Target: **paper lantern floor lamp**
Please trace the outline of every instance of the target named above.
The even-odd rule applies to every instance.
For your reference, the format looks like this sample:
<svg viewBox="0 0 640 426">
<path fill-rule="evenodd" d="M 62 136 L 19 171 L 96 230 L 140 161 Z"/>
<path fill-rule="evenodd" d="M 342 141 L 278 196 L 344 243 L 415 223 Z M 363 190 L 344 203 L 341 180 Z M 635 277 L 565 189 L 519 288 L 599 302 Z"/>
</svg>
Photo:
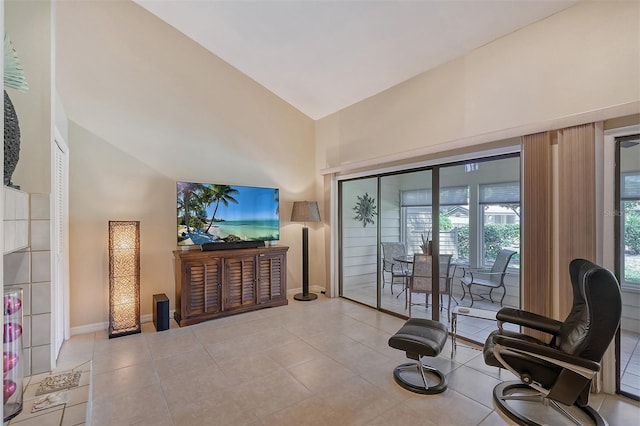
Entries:
<svg viewBox="0 0 640 426">
<path fill-rule="evenodd" d="M 140 315 L 140 240 L 139 221 L 109 221 L 109 328 L 108 332 L 109 338 L 118 337 L 141 332 Z"/>
</svg>

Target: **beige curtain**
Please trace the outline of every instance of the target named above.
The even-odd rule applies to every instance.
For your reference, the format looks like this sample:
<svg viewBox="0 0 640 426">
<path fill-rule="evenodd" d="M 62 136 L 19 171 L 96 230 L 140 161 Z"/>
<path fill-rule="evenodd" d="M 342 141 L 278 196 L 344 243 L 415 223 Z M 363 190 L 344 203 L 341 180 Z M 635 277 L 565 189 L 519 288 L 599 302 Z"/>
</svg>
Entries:
<svg viewBox="0 0 640 426">
<path fill-rule="evenodd" d="M 568 268 L 570 261 L 576 258 L 582 258 L 596 262 L 596 204 L 595 125 L 591 123 L 560 130 L 558 134 L 558 206 L 559 218 L 558 228 L 559 238 L 558 255 L 559 267 L 559 318 L 564 319 L 569 312 L 572 304 L 572 291 Z"/>
<path fill-rule="evenodd" d="M 522 262 L 523 304 L 524 309 L 561 320 L 567 317 L 572 305 L 573 293 L 568 268 L 570 261 L 576 258 L 583 258 L 596 261 L 596 129 L 593 123 L 557 130 L 557 170 L 554 170 L 552 133 L 546 132 L 522 137 L 522 243 L 523 251 L 521 255 Z M 558 287 L 554 293 L 553 278 L 554 256 L 558 260 Z M 600 372 L 593 382 L 592 391 L 598 392 L 602 389 L 603 378 Z M 557 226 L 558 243 L 554 252 L 553 234 L 554 226 Z M 611 364 L 613 352 L 610 348 L 603 361 Z M 546 335 L 529 330 L 528 334 L 541 338 Z M 557 182 L 557 193 L 554 199 L 554 175 Z M 554 224 L 554 208 L 557 213 L 557 223 Z"/>
<path fill-rule="evenodd" d="M 583 258 L 596 262 L 596 148 L 595 123 L 584 125 L 563 129 L 558 132 L 558 159 L 559 199 L 558 203 L 559 217 L 559 245 L 558 249 L 559 271 L 559 310 L 560 318 L 565 318 L 571 309 L 573 294 L 568 269 L 569 262 L 576 258 Z M 592 392 L 601 392 L 603 381 L 603 371 L 597 374 L 592 383 Z M 609 350 L 605 356 L 610 358 L 613 351 Z"/>
<path fill-rule="evenodd" d="M 532 312 L 549 317 L 553 316 L 553 253 L 553 212 L 552 208 L 553 200 L 552 182 L 553 178 L 552 141 L 550 131 L 533 135 L 523 136 L 521 140 L 522 187 L 521 230 L 521 273 L 523 309 Z M 535 337 L 548 340 L 548 336 L 533 330 L 524 330 Z"/>
</svg>

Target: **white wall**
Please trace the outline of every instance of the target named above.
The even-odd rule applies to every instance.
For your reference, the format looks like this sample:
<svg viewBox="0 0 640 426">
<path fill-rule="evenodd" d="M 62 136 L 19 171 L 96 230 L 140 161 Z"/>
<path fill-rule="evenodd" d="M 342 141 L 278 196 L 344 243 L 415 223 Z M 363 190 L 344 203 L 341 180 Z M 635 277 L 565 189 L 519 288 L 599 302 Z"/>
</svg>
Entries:
<svg viewBox="0 0 640 426">
<path fill-rule="evenodd" d="M 381 163 L 403 152 L 407 158 L 432 146 L 437 152 L 474 143 L 473 138 L 488 134 L 569 117 L 578 114 L 640 101 L 640 62 L 638 58 L 640 39 L 639 2 L 584 2 L 480 48 L 464 56 L 318 121 L 317 126 L 317 163 L 320 170 L 375 159 Z"/>
<path fill-rule="evenodd" d="M 288 246 L 288 290 L 301 288 L 301 249 L 300 224 L 289 224 L 292 201 L 315 198 L 313 121 L 255 82 L 132 2 L 61 2 L 57 5 L 57 88 L 69 118 L 70 172 L 71 327 L 98 326 L 107 320 L 107 221 L 121 219 L 141 220 L 141 314 L 151 314 L 152 293 L 167 293 L 173 310 L 175 302 L 172 251 L 176 249 L 176 227 L 175 181 L 179 180 L 280 187 L 281 245 Z M 324 288 L 324 258 L 316 242 L 322 241 L 318 226 L 312 226 L 310 252 L 311 261 L 310 283 Z"/>
<path fill-rule="evenodd" d="M 10 36 L 17 52 L 29 85 L 29 90 L 23 93 L 11 89 L 7 90 L 17 113 L 21 132 L 20 158 L 12 178 L 13 182 L 20 186 L 22 190 L 31 193 L 49 193 L 51 184 L 50 159 L 51 129 L 51 16 L 51 4 L 46 1 L 29 1 L 7 0 L 5 4 L 5 30 Z"/>
<path fill-rule="evenodd" d="M 71 257 L 70 285 L 71 289 L 71 327 L 104 322 L 108 317 L 108 220 L 140 220 L 141 270 L 141 314 L 149 314 L 152 309 L 152 294 L 166 293 L 170 298 L 174 298 L 173 284 L 172 251 L 175 245 L 175 181 L 153 169 L 81 127 L 72 121 L 69 126 L 70 170 L 70 235 Z"/>
<path fill-rule="evenodd" d="M 320 120 L 316 124 L 316 164 L 319 173 L 328 173 L 324 181 L 324 203 L 330 207 L 334 197 L 326 186 L 338 174 L 355 172 L 361 173 L 388 165 L 411 163 L 423 158 L 431 159 L 484 149 L 477 144 L 494 142 L 531 133 L 578 124 L 580 120 L 595 121 L 640 113 L 640 37 L 640 2 L 584 2 L 486 45 L 466 55 Z M 326 274 L 332 272 L 330 264 Z"/>
<path fill-rule="evenodd" d="M 51 367 L 51 257 L 49 231 L 50 216 L 49 203 L 51 184 L 51 165 L 50 150 L 52 138 L 52 107 L 51 84 L 52 80 L 51 23 L 51 3 L 47 1 L 34 1 L 28 2 L 11 0 L 4 2 L 5 28 L 10 37 L 17 52 L 30 89 L 23 93 L 10 89 L 6 90 L 14 105 L 19 122 L 21 134 L 20 157 L 11 180 L 24 191 L 30 193 L 29 247 L 25 250 L 7 255 L 3 258 L 4 269 L 3 273 L 4 285 L 22 288 L 24 292 L 24 361 L 23 366 L 27 375 L 49 371 Z"/>
</svg>

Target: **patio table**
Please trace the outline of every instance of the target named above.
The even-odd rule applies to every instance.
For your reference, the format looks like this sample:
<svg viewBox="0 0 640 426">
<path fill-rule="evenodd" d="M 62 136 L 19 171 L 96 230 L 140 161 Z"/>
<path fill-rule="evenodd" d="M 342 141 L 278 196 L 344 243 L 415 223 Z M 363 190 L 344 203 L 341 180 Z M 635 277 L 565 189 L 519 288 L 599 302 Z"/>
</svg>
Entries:
<svg viewBox="0 0 640 426">
<path fill-rule="evenodd" d="M 452 343 L 451 352 L 451 357 L 453 357 L 455 353 L 456 349 L 457 329 L 457 323 L 458 315 L 474 318 L 496 321 L 496 316 L 497 312 L 483 309 L 463 307 L 461 306 L 455 306 L 451 313 L 451 339 Z"/>
</svg>

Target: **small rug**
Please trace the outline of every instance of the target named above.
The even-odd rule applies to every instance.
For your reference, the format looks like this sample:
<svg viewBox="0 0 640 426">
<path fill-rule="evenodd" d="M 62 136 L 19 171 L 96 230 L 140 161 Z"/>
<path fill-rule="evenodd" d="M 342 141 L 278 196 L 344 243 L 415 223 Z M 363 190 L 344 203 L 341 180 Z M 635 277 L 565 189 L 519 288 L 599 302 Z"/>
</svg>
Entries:
<svg viewBox="0 0 640 426">
<path fill-rule="evenodd" d="M 50 408 L 56 406 L 68 403 L 69 401 L 69 397 L 68 392 L 57 392 L 55 393 L 50 393 L 44 396 L 39 397 L 34 400 L 31 412 L 33 413 Z"/>
<path fill-rule="evenodd" d="M 46 377 L 40 384 L 35 394 L 37 396 L 53 392 L 70 389 L 78 386 L 82 372 L 67 372 L 69 373 L 64 373 L 53 376 Z"/>
</svg>

